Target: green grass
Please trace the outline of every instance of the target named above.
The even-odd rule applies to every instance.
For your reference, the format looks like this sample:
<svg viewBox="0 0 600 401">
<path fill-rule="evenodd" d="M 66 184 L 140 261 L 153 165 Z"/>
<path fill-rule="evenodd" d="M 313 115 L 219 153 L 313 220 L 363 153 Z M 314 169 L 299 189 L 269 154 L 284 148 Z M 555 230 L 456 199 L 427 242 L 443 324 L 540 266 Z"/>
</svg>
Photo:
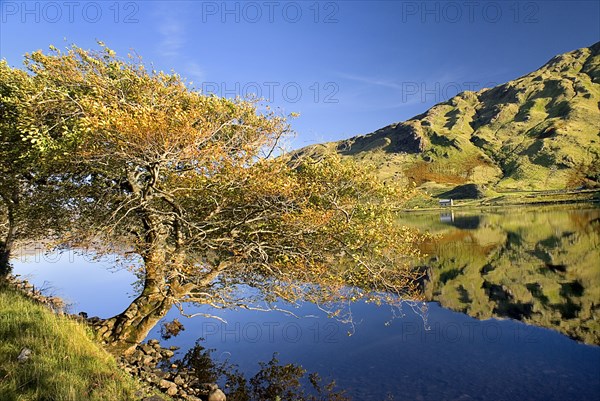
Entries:
<svg viewBox="0 0 600 401">
<path fill-rule="evenodd" d="M 22 401 L 37 400 L 42 401 L 83 401 L 88 400 L 111 401 L 140 399 L 134 395 L 141 385 L 120 371 L 113 357 L 96 344 L 91 331 L 84 325 L 64 316 L 57 316 L 43 306 L 37 304 L 12 289 L 0 286 L 0 400 L 5 401 L 17 400 Z M 23 348 L 29 348 L 34 352 L 28 361 L 18 362 L 17 357 Z"/>
</svg>

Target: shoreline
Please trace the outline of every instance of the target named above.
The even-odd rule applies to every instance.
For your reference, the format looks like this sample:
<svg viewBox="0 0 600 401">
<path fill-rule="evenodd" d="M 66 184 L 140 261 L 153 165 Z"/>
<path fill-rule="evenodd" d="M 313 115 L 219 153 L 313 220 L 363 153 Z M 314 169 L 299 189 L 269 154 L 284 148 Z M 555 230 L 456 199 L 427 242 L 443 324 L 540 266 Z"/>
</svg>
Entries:
<svg viewBox="0 0 600 401">
<path fill-rule="evenodd" d="M 578 204 L 587 204 L 600 206 L 600 190 L 586 190 L 584 191 L 572 191 L 568 192 L 548 191 L 537 192 L 529 191 L 503 193 L 498 196 L 477 199 L 455 200 L 453 206 L 415 206 L 411 208 L 399 209 L 400 212 L 416 213 L 426 211 L 452 211 L 458 209 L 466 210 L 471 209 L 493 209 L 509 207 L 526 206 L 544 206 Z"/>
<path fill-rule="evenodd" d="M 133 401 L 137 400 L 146 401 L 225 401 L 225 395 L 215 383 L 199 383 L 194 376 L 195 372 L 172 361 L 176 348 L 161 348 L 159 340 L 151 339 L 138 345 L 133 353 L 128 356 L 118 356 L 110 354 L 95 335 L 94 324 L 100 319 L 96 317 L 88 318 L 81 314 L 70 314 L 65 312 L 67 305 L 61 298 L 53 296 L 47 296 L 27 280 L 18 275 L 9 275 L 0 286 L 0 294 L 12 292 L 19 294 L 34 307 L 41 306 L 60 324 L 59 320 L 63 319 L 93 333 L 89 340 L 99 350 L 115 362 L 116 374 L 125 375 L 128 380 L 133 380 L 137 388 L 134 397 L 127 397 L 122 400 Z M 32 345 L 21 349 L 19 353 L 19 361 L 21 355 L 28 354 L 28 358 L 34 359 L 38 353 Z M 0 353 L 0 363 L 5 358 Z M 43 344 L 45 349 L 51 346 Z M 19 366 L 26 365 L 19 362 Z M 3 380 L 0 376 L 0 385 Z M 92 400 L 96 398 L 83 398 Z M 90 358 L 93 356 L 85 355 Z M 162 366 L 167 368 L 158 368 Z"/>
</svg>

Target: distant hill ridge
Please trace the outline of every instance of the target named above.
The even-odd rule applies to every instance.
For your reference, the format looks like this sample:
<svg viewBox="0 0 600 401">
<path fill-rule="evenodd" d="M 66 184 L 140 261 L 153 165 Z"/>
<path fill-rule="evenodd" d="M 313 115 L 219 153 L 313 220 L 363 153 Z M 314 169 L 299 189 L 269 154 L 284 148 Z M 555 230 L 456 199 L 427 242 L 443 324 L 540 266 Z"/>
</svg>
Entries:
<svg viewBox="0 0 600 401">
<path fill-rule="evenodd" d="M 374 163 L 383 179 L 413 182 L 422 187 L 437 188 L 438 192 L 469 183 L 499 191 L 522 190 L 551 190 L 600 187 L 600 41 L 592 46 L 556 56 L 536 71 L 496 87 L 475 92 L 466 91 L 404 122 L 391 124 L 372 133 L 336 142 L 309 146 L 298 153 L 320 153 L 328 149 L 349 157 Z"/>
</svg>

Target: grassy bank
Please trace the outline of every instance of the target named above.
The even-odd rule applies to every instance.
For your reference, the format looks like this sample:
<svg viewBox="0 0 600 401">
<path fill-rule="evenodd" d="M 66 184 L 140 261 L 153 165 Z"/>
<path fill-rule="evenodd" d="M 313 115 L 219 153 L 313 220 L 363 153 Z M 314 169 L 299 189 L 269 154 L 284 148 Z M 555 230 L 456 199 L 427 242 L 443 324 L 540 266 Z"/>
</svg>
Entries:
<svg viewBox="0 0 600 401">
<path fill-rule="evenodd" d="M 141 398 L 134 393 L 141 387 L 134 380 L 120 371 L 114 359 L 95 343 L 91 331 L 84 325 L 69 318 L 56 315 L 46 308 L 33 302 L 17 291 L 0 285 L 0 400 L 7 401 L 17 400 L 22 401 L 36 400 L 69 401 L 80 401 L 93 400 L 104 401 L 137 400 Z M 33 351 L 29 359 L 19 362 L 18 357 L 25 347 Z"/>
</svg>

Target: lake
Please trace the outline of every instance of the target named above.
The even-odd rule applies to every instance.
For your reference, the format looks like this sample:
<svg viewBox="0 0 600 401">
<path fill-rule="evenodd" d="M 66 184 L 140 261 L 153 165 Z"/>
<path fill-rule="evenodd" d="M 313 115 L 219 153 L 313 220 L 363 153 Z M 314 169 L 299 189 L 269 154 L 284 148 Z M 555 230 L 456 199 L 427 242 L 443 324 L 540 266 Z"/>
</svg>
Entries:
<svg viewBox="0 0 600 401">
<path fill-rule="evenodd" d="M 214 349 L 214 359 L 236 363 L 241 371 L 250 377 L 259 370 L 258 361 L 269 361 L 276 351 L 282 363 L 294 363 L 335 382 L 356 400 L 598 400 L 600 387 L 600 209 L 585 205 L 543 208 L 530 207 L 488 211 L 451 211 L 403 215 L 403 223 L 434 234 L 434 239 L 421 246 L 427 256 L 418 263 L 427 273 L 424 289 L 428 302 L 426 314 L 414 312 L 419 305 L 405 304 L 401 311 L 360 302 L 351 305 L 354 326 L 328 319 L 315 305 L 307 304 L 293 310 L 299 318 L 279 312 L 235 311 L 215 311 L 205 307 L 187 306 L 186 311 L 216 314 L 227 322 L 200 317 L 186 319 L 173 309 L 164 321 L 179 318 L 186 330 L 162 344 L 180 346 L 180 358 L 201 337 L 203 346 Z M 110 260 L 97 261 L 89 256 L 70 251 L 65 253 L 37 254 L 14 258 L 14 273 L 29 277 L 31 282 L 72 303 L 71 312 L 85 311 L 91 316 L 109 317 L 122 311 L 134 295 L 134 276 L 126 270 L 112 271 Z M 160 339 L 160 328 L 156 327 L 150 337 Z"/>
</svg>

